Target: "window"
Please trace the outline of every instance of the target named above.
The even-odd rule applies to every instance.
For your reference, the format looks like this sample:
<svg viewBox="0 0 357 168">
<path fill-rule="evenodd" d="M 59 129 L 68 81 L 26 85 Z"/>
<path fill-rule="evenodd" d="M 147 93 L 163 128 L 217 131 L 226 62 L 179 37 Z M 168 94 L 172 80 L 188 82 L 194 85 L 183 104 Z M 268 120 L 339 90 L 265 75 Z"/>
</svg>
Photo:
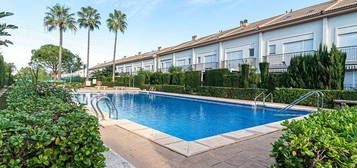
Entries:
<svg viewBox="0 0 357 168">
<path fill-rule="evenodd" d="M 197 63 L 200 64 L 201 62 L 201 57 L 197 57 Z"/>
<path fill-rule="evenodd" d="M 249 56 L 252 57 L 256 54 L 254 53 L 254 51 L 255 53 L 254 48 L 250 48 L 249 51 Z"/>
<path fill-rule="evenodd" d="M 188 60 L 188 64 L 191 65 L 192 63 L 192 61 L 190 57 Z"/>
<path fill-rule="evenodd" d="M 233 60 L 242 59 L 243 57 L 243 51 L 242 50 L 238 50 L 238 51 L 227 52 L 227 59 L 229 60 Z"/>
<path fill-rule="evenodd" d="M 269 45 L 269 54 L 272 55 L 276 54 L 276 45 Z"/>
<path fill-rule="evenodd" d="M 284 45 L 284 53 L 292 53 L 305 51 L 309 51 L 313 50 L 313 40 L 311 39 L 307 40 L 297 41 L 294 42 L 286 43 Z"/>
<path fill-rule="evenodd" d="M 184 66 L 185 64 L 185 59 L 180 59 L 182 60 L 177 60 L 176 64 L 177 62 L 177 66 Z"/>
<path fill-rule="evenodd" d="M 205 56 L 205 63 L 210 63 L 219 61 L 217 59 L 217 56 L 215 55 L 207 55 L 209 56 Z"/>
</svg>

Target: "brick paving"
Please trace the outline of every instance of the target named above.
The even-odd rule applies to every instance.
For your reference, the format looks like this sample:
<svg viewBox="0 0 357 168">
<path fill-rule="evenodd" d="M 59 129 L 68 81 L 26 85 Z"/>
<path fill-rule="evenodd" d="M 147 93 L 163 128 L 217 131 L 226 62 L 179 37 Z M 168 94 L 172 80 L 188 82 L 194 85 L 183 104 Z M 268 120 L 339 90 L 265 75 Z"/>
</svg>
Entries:
<svg viewBox="0 0 357 168">
<path fill-rule="evenodd" d="M 210 168 L 208 167 L 217 168 L 255 168 L 266 167 L 274 163 L 274 159 L 269 156 L 272 149 L 272 144 L 282 133 L 282 131 L 278 131 L 251 139 L 239 142 L 192 156 L 186 157 L 170 150 L 155 143 L 119 127 L 114 125 L 111 126 L 101 127 L 101 136 L 106 145 L 125 159 L 138 168 L 167 168 L 171 167 L 176 168 Z"/>
</svg>

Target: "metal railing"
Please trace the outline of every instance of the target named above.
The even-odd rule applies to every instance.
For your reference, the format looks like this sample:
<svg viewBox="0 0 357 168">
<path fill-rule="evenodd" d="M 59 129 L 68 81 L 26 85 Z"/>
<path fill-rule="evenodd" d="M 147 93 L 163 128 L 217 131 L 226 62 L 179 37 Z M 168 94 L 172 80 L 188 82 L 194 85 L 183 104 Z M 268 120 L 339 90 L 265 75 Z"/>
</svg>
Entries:
<svg viewBox="0 0 357 168">
<path fill-rule="evenodd" d="M 344 84 L 344 89 L 347 90 L 357 90 L 357 84 Z"/>
<path fill-rule="evenodd" d="M 274 67 L 275 66 L 282 66 L 286 67 L 290 65 L 290 60 L 295 57 L 297 56 L 312 55 L 317 51 L 311 50 L 310 51 L 292 52 L 291 53 L 275 54 L 264 56 L 263 57 L 263 61 L 266 62 L 270 63 L 270 66 Z"/>
<path fill-rule="evenodd" d="M 219 63 L 217 62 L 210 62 L 208 63 L 203 63 L 197 64 L 193 64 L 193 69 L 199 71 L 214 69 L 220 68 L 219 67 Z"/>
<path fill-rule="evenodd" d="M 260 97 L 262 97 L 263 104 L 265 107 L 266 99 L 270 97 L 271 98 L 271 102 L 273 102 L 273 93 L 271 92 L 266 95 L 265 96 L 265 91 L 262 92 L 255 97 L 254 100 L 254 108 L 258 107 L 257 106 L 257 99 Z"/>
<path fill-rule="evenodd" d="M 339 47 L 340 51 L 342 51 L 342 52 L 346 53 L 346 63 L 349 63 L 351 61 L 357 61 L 357 46 L 348 46 L 346 47 Z"/>
<path fill-rule="evenodd" d="M 110 110 L 110 106 L 114 111 L 115 109 L 116 114 L 116 118 L 118 118 L 119 112 L 115 105 L 110 98 L 106 96 L 100 96 L 102 95 L 94 97 L 91 100 L 91 105 L 95 113 L 97 118 L 99 118 L 99 113 L 101 116 L 101 120 L 105 120 L 105 116 L 99 105 L 100 101 L 102 100 L 106 100 L 105 103 L 107 106 L 109 111 Z M 109 114 L 109 118 L 112 119 L 112 115 L 110 111 L 108 112 Z M 93 103 L 93 102 L 95 101 L 95 107 Z M 108 104 L 109 103 L 111 104 Z"/>
<path fill-rule="evenodd" d="M 189 71 L 193 69 L 192 66 L 193 65 L 180 65 L 182 66 L 178 66 L 176 67 L 181 67 L 182 69 L 182 71 Z"/>
<path fill-rule="evenodd" d="M 311 91 L 306 94 L 295 100 L 284 108 L 279 111 L 279 112 L 283 112 L 291 108 L 296 105 L 305 100 L 313 95 L 317 95 L 317 107 L 323 108 L 323 100 L 324 94 L 320 91 Z"/>
<path fill-rule="evenodd" d="M 256 58 L 245 58 L 241 59 L 234 59 L 222 61 L 223 67 L 230 69 L 240 70 L 239 69 L 241 64 L 247 64 L 255 66 L 256 64 Z"/>
</svg>

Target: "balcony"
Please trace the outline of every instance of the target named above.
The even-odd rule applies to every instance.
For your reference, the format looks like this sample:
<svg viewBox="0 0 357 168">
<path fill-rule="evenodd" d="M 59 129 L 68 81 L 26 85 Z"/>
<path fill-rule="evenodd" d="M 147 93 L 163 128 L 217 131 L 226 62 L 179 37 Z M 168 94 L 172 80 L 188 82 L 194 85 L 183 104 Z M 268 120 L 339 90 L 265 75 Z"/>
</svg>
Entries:
<svg viewBox="0 0 357 168">
<path fill-rule="evenodd" d="M 279 54 L 275 54 L 271 55 L 263 56 L 263 61 L 266 62 L 270 63 L 270 71 L 273 72 L 283 72 L 287 70 L 287 68 L 290 64 L 290 60 L 295 57 L 298 56 L 312 55 L 317 51 L 312 50 L 310 51 L 306 51 L 287 53 Z"/>
<path fill-rule="evenodd" d="M 254 66 L 256 66 L 256 58 L 244 58 L 242 59 L 234 59 L 230 60 L 222 61 L 223 67 L 233 70 L 239 70 L 240 65 L 244 64 L 248 64 Z"/>
<path fill-rule="evenodd" d="M 194 65 L 183 65 L 179 66 L 177 66 L 182 68 L 182 71 L 188 71 L 192 70 L 192 66 Z"/>
<path fill-rule="evenodd" d="M 219 67 L 219 63 L 217 62 L 208 62 L 210 63 L 205 63 L 195 64 L 193 65 L 193 69 L 197 71 L 201 71 L 213 69 L 217 69 Z"/>
<path fill-rule="evenodd" d="M 357 65 L 357 46 L 349 46 L 347 47 L 342 47 L 338 48 L 343 52 L 346 53 L 346 66 L 353 65 Z"/>
</svg>

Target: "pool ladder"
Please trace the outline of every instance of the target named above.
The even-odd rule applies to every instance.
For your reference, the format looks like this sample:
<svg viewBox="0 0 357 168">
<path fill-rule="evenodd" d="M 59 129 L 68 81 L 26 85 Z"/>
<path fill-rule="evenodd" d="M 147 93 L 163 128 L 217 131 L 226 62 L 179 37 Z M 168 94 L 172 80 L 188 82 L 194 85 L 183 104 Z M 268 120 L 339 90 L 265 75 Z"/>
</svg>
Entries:
<svg viewBox="0 0 357 168">
<path fill-rule="evenodd" d="M 306 94 L 295 100 L 287 106 L 279 111 L 279 112 L 283 112 L 291 108 L 296 105 L 305 100 L 313 95 L 317 95 L 317 107 L 323 108 L 323 101 L 324 95 L 321 91 L 317 91 L 317 90 L 315 91 L 311 91 Z"/>
<path fill-rule="evenodd" d="M 109 110 L 110 110 L 110 106 L 111 106 L 114 111 L 115 109 L 116 115 L 117 118 L 118 116 L 119 111 L 118 110 L 112 101 L 108 96 L 104 96 L 100 95 L 102 96 L 96 96 L 92 98 L 90 102 L 93 109 L 97 118 L 99 118 L 99 114 L 100 114 L 101 120 L 105 120 L 105 116 L 102 110 L 100 109 L 99 104 L 101 100 L 108 100 L 104 102 L 107 106 Z M 109 118 L 112 119 L 112 116 L 110 111 L 109 112 Z M 108 104 L 109 101 L 110 105 Z M 95 104 L 94 102 L 95 100 Z"/>
<path fill-rule="evenodd" d="M 257 99 L 260 97 L 264 98 L 261 100 L 263 100 L 263 104 L 265 107 L 266 99 L 270 97 L 272 103 L 273 101 L 273 93 L 271 92 L 266 95 L 265 94 L 264 90 L 263 92 L 262 92 L 255 97 L 254 100 L 254 107 L 252 107 L 256 109 L 257 107 Z"/>
</svg>

